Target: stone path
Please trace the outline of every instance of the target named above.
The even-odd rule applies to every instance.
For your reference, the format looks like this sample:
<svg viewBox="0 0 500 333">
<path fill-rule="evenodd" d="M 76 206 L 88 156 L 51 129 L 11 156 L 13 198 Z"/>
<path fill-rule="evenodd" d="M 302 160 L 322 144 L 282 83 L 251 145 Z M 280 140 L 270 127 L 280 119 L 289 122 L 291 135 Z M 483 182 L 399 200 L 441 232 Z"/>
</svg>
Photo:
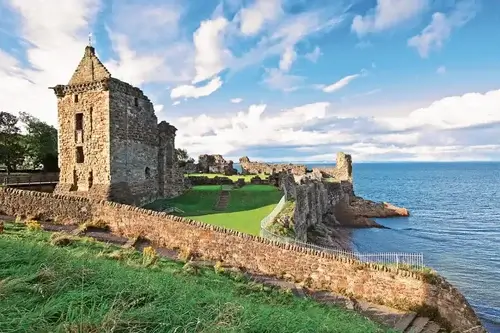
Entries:
<svg viewBox="0 0 500 333">
<path fill-rule="evenodd" d="M 229 203 L 230 197 L 230 191 L 222 189 L 219 195 L 219 197 L 215 207 L 215 210 L 222 211 L 224 211 L 227 207 Z"/>
<path fill-rule="evenodd" d="M 419 317 L 413 312 L 406 312 L 388 307 L 350 298 L 340 295 L 325 291 L 315 291 L 309 290 L 295 283 L 273 277 L 255 273 L 245 272 L 244 274 L 250 279 L 256 282 L 266 285 L 290 290 L 295 296 L 305 298 L 310 298 L 327 305 L 338 306 L 357 312 L 366 317 L 387 327 L 392 328 L 400 332 L 409 333 L 430 333 L 447 332 L 439 327 L 439 325 L 425 317 Z M 99 241 L 110 243 L 121 246 L 124 248 L 134 248 L 141 252 L 145 247 L 153 245 L 147 240 L 143 239 L 136 239 L 130 240 L 124 237 L 118 236 L 106 231 L 93 228 L 89 229 L 84 232 L 79 232 L 77 226 L 71 226 L 55 225 L 47 223 L 42 223 L 42 228 L 47 231 L 62 231 L 83 236 L 91 237 Z M 173 260 L 178 260 L 178 252 L 174 250 L 153 246 L 160 256 Z M 216 262 L 206 261 L 192 261 L 193 265 L 213 267 Z M 4 220 L 14 220 L 12 218 Z"/>
</svg>

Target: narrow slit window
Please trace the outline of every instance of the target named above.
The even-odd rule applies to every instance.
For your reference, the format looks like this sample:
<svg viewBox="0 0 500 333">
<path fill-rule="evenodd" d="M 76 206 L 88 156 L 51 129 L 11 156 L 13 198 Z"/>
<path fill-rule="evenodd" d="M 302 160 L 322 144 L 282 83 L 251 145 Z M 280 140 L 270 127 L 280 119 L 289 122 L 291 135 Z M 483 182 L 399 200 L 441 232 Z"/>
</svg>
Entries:
<svg viewBox="0 0 500 333">
<path fill-rule="evenodd" d="M 88 187 L 90 189 L 91 189 L 93 185 L 93 171 L 90 171 L 89 173 L 88 184 L 89 182 Z"/>
<path fill-rule="evenodd" d="M 138 98 L 136 98 L 138 97 L 134 98 L 134 104 L 137 108 L 139 105 Z"/>
<path fill-rule="evenodd" d="M 79 98 L 78 94 L 75 94 L 74 97 L 74 102 L 77 103 L 78 102 L 78 98 Z"/>
<path fill-rule="evenodd" d="M 76 162 L 79 163 L 84 163 L 84 156 L 83 147 L 77 147 L 76 150 Z"/>
<path fill-rule="evenodd" d="M 93 129 L 93 109 L 91 106 L 90 109 L 89 113 L 90 113 L 89 117 L 90 131 L 94 130 Z"/>
<path fill-rule="evenodd" d="M 77 113 L 75 117 L 75 122 L 76 130 L 83 130 L 83 113 Z"/>
</svg>

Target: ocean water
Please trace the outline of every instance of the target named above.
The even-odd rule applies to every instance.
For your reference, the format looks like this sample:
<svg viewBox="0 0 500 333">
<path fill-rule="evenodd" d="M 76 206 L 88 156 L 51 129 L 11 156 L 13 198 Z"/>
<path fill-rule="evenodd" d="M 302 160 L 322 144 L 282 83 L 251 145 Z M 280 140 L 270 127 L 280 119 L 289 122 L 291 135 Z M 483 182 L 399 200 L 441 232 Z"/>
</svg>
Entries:
<svg viewBox="0 0 500 333">
<path fill-rule="evenodd" d="M 365 252 L 423 252 L 425 264 L 439 272 L 460 290 L 478 313 L 486 328 L 492 333 L 500 332 L 500 163 L 361 163 L 353 165 L 354 186 L 356 194 L 375 201 L 386 201 L 409 209 L 411 217 L 405 218 L 378 219 L 376 221 L 392 229 L 359 229 L 354 231 L 353 236 L 354 249 Z M 309 168 L 317 166 L 333 166 L 328 164 L 316 165 L 309 164 Z"/>
<path fill-rule="evenodd" d="M 464 294 L 481 318 L 484 324 L 490 332 L 500 332 L 500 163 L 369 163 L 353 165 L 354 186 L 356 194 L 375 201 L 385 201 L 408 208 L 411 216 L 407 218 L 381 219 L 376 220 L 392 229 L 368 229 L 356 230 L 353 235 L 353 242 L 356 249 L 364 252 L 396 251 L 423 252 L 425 263 L 435 269 L 452 283 Z"/>
</svg>

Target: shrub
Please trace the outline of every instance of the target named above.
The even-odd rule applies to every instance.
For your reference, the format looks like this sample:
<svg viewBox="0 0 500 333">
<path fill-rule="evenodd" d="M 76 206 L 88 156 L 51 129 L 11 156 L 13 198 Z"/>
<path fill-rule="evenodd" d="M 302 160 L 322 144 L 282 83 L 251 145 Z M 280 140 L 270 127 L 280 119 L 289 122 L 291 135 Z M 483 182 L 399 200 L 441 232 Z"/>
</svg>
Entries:
<svg viewBox="0 0 500 333">
<path fill-rule="evenodd" d="M 150 246 L 143 248 L 143 265 L 148 266 L 152 265 L 153 264 L 157 261 L 158 257 L 156 250 L 151 246 Z"/>
<path fill-rule="evenodd" d="M 25 222 L 28 230 L 31 231 L 37 231 L 41 230 L 41 224 L 37 221 L 33 220 L 29 220 Z"/>
<path fill-rule="evenodd" d="M 2 221 L 0 221 L 0 233 L 1 235 L 4 231 L 4 222 Z"/>
<path fill-rule="evenodd" d="M 214 269 L 217 274 L 225 273 L 223 272 L 225 271 L 223 265 L 221 261 L 217 261 L 215 265 L 214 264 Z"/>
</svg>

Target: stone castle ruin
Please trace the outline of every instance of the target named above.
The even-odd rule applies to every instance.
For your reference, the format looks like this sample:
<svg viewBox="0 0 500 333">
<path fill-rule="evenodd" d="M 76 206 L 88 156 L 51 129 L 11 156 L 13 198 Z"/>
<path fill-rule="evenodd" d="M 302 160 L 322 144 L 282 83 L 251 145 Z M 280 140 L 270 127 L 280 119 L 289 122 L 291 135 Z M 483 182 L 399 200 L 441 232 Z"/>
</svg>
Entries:
<svg viewBox="0 0 500 333">
<path fill-rule="evenodd" d="M 251 162 L 247 156 L 239 158 L 239 162 L 242 170 L 242 174 L 246 175 L 257 174 L 272 174 L 282 172 L 289 172 L 295 175 L 302 175 L 306 173 L 307 169 L 305 165 L 291 164 L 275 164 L 260 162 Z"/>
<path fill-rule="evenodd" d="M 154 200 L 160 197 L 171 197 L 179 195 L 183 190 L 183 173 L 176 167 L 175 146 L 175 138 L 176 128 L 165 121 L 158 123 L 153 105 L 140 89 L 113 77 L 97 57 L 93 46 L 87 46 L 83 57 L 67 85 L 58 85 L 52 88 L 57 98 L 59 130 L 59 157 L 60 179 L 54 193 L 82 196 L 99 200 L 109 200 L 121 203 L 140 205 Z"/>
</svg>

